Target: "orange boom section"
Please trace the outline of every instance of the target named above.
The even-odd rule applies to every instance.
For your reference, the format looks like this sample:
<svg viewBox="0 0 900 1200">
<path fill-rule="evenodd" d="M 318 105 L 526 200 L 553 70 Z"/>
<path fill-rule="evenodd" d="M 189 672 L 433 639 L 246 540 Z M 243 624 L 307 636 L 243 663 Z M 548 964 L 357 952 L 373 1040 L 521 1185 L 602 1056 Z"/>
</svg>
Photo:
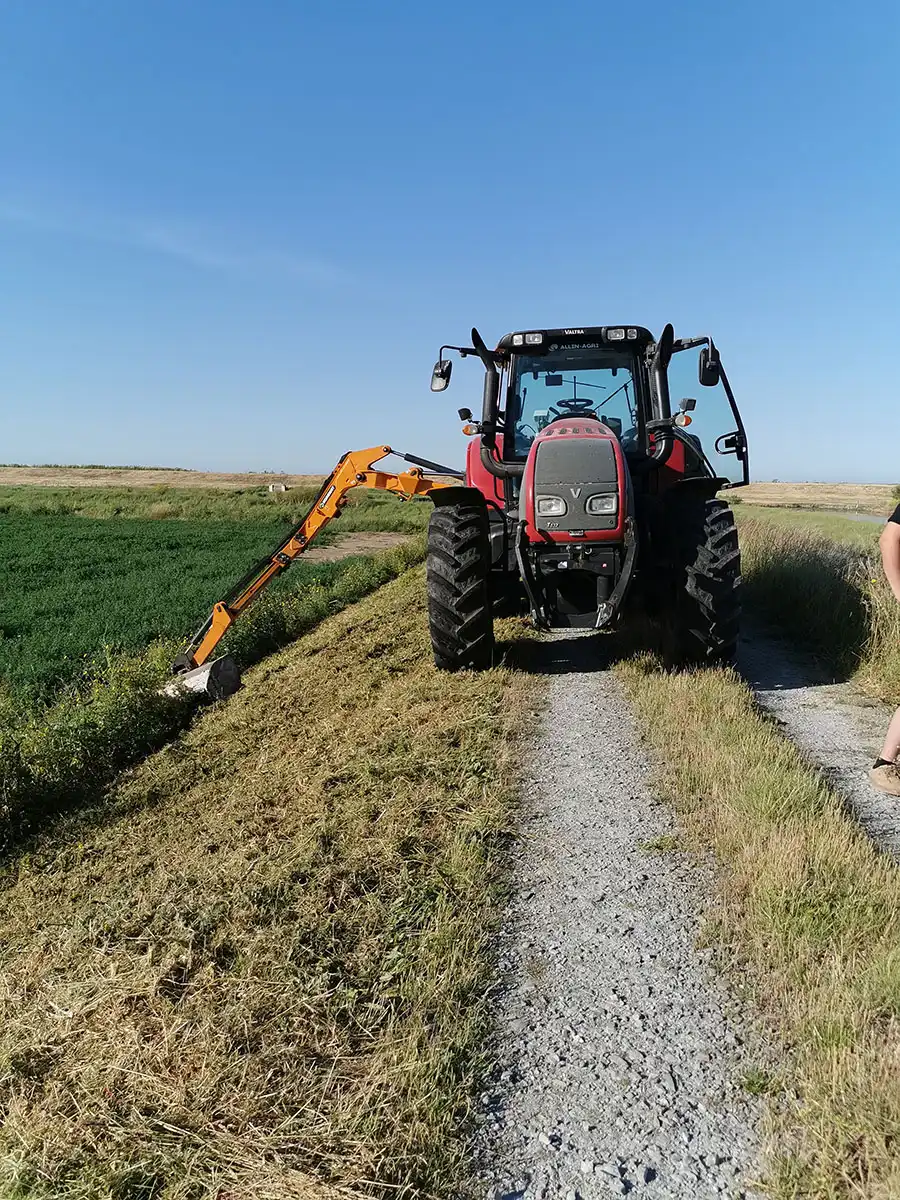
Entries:
<svg viewBox="0 0 900 1200">
<path fill-rule="evenodd" d="M 339 515 L 352 489 L 359 487 L 373 488 L 393 493 L 404 499 L 429 496 L 434 491 L 455 485 L 425 476 L 422 465 L 397 473 L 376 469 L 375 464 L 387 456 L 396 453 L 389 445 L 348 452 L 342 457 L 324 484 L 311 509 L 286 540 L 270 555 L 255 565 L 224 599 L 215 605 L 210 615 L 175 661 L 174 669 L 177 674 L 183 674 L 206 664 L 225 634 L 236 619 L 269 584 L 306 550 L 313 539 L 331 520 Z M 448 469 L 413 456 L 398 454 L 401 458 L 422 464 L 441 473 L 456 474 Z"/>
</svg>

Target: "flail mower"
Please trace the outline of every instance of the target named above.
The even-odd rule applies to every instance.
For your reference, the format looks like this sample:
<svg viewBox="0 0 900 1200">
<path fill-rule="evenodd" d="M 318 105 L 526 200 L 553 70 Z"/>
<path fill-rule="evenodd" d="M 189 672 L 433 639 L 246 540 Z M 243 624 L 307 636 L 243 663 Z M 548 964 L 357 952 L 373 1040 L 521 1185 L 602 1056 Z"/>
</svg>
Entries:
<svg viewBox="0 0 900 1200">
<path fill-rule="evenodd" d="M 453 370 L 449 352 L 480 359 L 485 371 L 482 410 L 478 421 L 468 408 L 458 410 L 469 441 L 464 474 L 404 453 L 409 470 L 389 473 L 375 465 L 394 451 L 387 445 L 344 454 L 301 523 L 219 603 L 176 660 L 173 686 L 224 696 L 240 683 L 232 660 L 211 658 L 228 628 L 261 591 L 307 549 L 318 532 L 341 511 L 354 487 L 374 487 L 408 499 L 427 497 L 434 505 L 428 529 L 426 570 L 431 641 L 437 667 L 448 670 L 489 668 L 494 658 L 493 620 L 499 612 L 529 611 L 537 628 L 609 629 L 625 612 L 640 609 L 664 625 L 683 662 L 728 662 L 735 654 L 740 612 L 740 556 L 734 516 L 719 492 L 749 482 L 745 430 L 716 347 L 710 337 L 676 339 L 670 324 L 657 339 L 645 328 L 628 325 L 520 331 L 503 337 L 492 351 L 474 328 L 470 346 L 442 346 L 432 374 L 432 391 L 446 390 Z"/>
</svg>

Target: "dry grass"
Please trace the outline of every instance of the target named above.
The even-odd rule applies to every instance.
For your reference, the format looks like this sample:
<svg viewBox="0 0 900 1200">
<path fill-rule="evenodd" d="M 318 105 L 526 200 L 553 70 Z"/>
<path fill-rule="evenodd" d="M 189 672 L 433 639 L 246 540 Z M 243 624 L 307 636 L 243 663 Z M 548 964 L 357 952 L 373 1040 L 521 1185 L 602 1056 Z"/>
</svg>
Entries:
<svg viewBox="0 0 900 1200">
<path fill-rule="evenodd" d="M 297 475 L 278 473 L 239 473 L 205 472 L 167 468 L 48 466 L 0 466 L 0 486 L 21 485 L 62 488 L 81 487 L 157 488 L 162 487 L 240 489 L 250 487 L 266 486 L 270 483 L 283 483 L 291 487 L 318 487 L 326 475 Z"/>
<path fill-rule="evenodd" d="M 900 609 L 883 576 L 876 541 L 879 528 L 866 529 L 856 542 L 845 542 L 800 528 L 780 527 L 767 519 L 749 520 L 739 517 L 745 595 L 750 608 L 765 617 L 769 623 L 814 652 L 843 678 L 854 677 L 870 693 L 890 703 L 900 703 Z"/>
<path fill-rule="evenodd" d="M 735 493 L 729 493 L 728 498 L 737 497 L 747 504 L 835 509 L 887 515 L 898 505 L 893 484 L 875 485 L 840 483 L 801 483 L 762 482 L 751 484 Z"/>
<path fill-rule="evenodd" d="M 694 843 L 714 848 L 721 866 L 719 903 L 715 919 L 717 940 L 780 1033 L 786 1052 L 779 1079 L 775 1118 L 779 1134 L 770 1183 L 778 1200 L 890 1200 L 900 1192 L 900 870 L 871 844 L 815 770 L 756 708 L 750 690 L 734 673 L 723 670 L 669 675 L 647 658 L 619 667 L 650 744 L 666 758 L 657 780 L 675 804 Z"/>
<path fill-rule="evenodd" d="M 459 1129 L 466 1112 L 484 1024 L 485 947 L 498 907 L 497 840 L 506 826 L 513 727 L 520 724 L 524 683 L 506 670 L 438 676 L 429 658 L 420 568 L 332 619 L 249 674 L 244 692 L 209 712 L 182 740 L 144 762 L 101 804 L 47 838 L 4 872 L 0 897 L 2 964 L 0 1194 L 60 1200 L 184 1200 L 453 1194 L 464 1175 Z"/>
</svg>

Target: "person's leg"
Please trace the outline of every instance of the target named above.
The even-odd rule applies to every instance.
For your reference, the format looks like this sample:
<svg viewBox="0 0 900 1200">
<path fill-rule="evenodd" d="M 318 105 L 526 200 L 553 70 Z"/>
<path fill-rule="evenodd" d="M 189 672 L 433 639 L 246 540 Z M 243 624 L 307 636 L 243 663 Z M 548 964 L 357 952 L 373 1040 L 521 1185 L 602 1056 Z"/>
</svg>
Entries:
<svg viewBox="0 0 900 1200">
<path fill-rule="evenodd" d="M 868 774 L 872 785 L 882 792 L 900 797 L 900 709 L 898 709 L 890 722 L 880 756 Z"/>
<path fill-rule="evenodd" d="M 900 708 L 898 708 L 890 723 L 880 757 L 882 761 L 895 763 L 900 756 Z"/>
</svg>

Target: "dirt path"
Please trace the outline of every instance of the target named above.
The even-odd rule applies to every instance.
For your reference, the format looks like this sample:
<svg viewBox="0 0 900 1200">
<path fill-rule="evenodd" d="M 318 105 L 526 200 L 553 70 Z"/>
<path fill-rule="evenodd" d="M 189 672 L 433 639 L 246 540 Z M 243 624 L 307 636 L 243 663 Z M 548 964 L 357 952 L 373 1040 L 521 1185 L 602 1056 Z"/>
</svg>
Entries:
<svg viewBox="0 0 900 1200">
<path fill-rule="evenodd" d="M 738 665 L 755 692 L 761 705 L 780 721 L 785 733 L 819 766 L 834 789 L 846 798 L 859 821 L 873 839 L 894 856 L 900 858 L 900 801 L 876 792 L 868 783 L 867 771 L 878 754 L 890 716 L 890 710 L 870 700 L 848 683 L 833 684 L 814 662 L 760 628 L 750 626 L 741 641 Z"/>
<path fill-rule="evenodd" d="M 620 685 L 597 658 L 603 648 L 585 638 L 561 638 L 539 643 L 529 667 L 553 675 L 544 695 L 545 711 L 524 788 L 522 836 L 516 854 L 517 887 L 501 952 L 502 980 L 497 991 L 500 1062 L 495 1090 L 482 1097 L 480 1148 L 490 1198 L 582 1200 L 631 1193 L 674 1200 L 743 1195 L 756 1160 L 760 1109 L 740 1088 L 745 1033 L 705 954 L 695 947 L 706 882 L 693 862 L 661 841 L 674 831 L 672 815 L 646 790 L 647 769 Z"/>
<path fill-rule="evenodd" d="M 403 532 L 358 532 L 344 534 L 338 537 L 333 544 L 324 546 L 314 546 L 303 554 L 302 562 L 323 562 L 338 561 L 349 556 L 371 554 L 395 547 L 408 540 L 410 535 Z"/>
</svg>

